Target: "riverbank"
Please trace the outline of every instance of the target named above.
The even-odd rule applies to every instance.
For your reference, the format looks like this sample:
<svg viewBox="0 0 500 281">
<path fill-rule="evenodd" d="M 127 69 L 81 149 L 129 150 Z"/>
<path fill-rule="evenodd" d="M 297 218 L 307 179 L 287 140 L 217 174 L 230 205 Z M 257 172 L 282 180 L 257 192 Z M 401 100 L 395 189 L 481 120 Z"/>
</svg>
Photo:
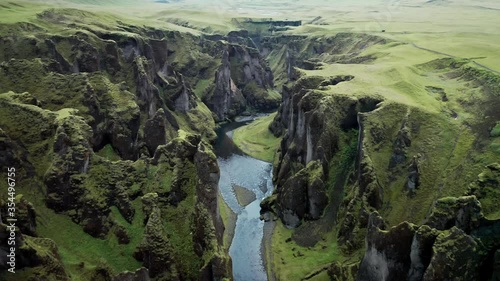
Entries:
<svg viewBox="0 0 500 281">
<path fill-rule="evenodd" d="M 261 251 L 263 262 L 265 268 L 267 273 L 268 281 L 275 281 L 276 279 L 272 266 L 273 257 L 272 250 L 272 239 L 276 223 L 277 222 L 273 219 L 264 223 L 264 231 L 262 243 L 261 247 Z"/>
<path fill-rule="evenodd" d="M 232 141 L 233 131 L 255 119 L 251 118 L 250 120 L 241 122 L 228 123 L 221 126 L 217 133 L 218 137 L 215 150 L 220 171 L 219 187 L 220 193 L 220 212 L 226 226 L 226 232 L 224 236 L 224 244 L 228 249 L 233 262 L 233 275 L 235 281 L 258 281 L 267 280 L 266 268 L 263 259 L 263 252 L 262 247 L 264 235 L 264 222 L 260 220 L 260 201 L 273 192 L 272 179 L 272 165 L 268 162 L 257 159 L 246 154 Z M 264 237 L 270 237 L 269 233 Z"/>
<path fill-rule="evenodd" d="M 236 129 L 228 134 L 238 148 L 245 153 L 257 159 L 268 162 L 273 162 L 277 150 L 282 138 L 276 138 L 268 129 L 276 114 L 274 113 L 266 116 L 259 117 L 251 123 Z M 273 271 L 272 260 L 273 262 L 272 244 L 272 240 L 276 225 L 276 218 L 271 214 L 272 219 L 264 223 L 263 230 L 263 235 L 262 242 L 260 246 L 260 253 L 263 265 L 266 271 L 268 280 L 273 281 L 277 280 Z M 250 202 L 255 200 L 254 194 L 243 187 L 237 186 L 233 186 L 237 199 L 241 206 L 245 206 Z"/>
<path fill-rule="evenodd" d="M 281 138 L 276 138 L 269 130 L 269 126 L 276 115 L 275 113 L 269 115 L 257 118 L 256 120 L 249 124 L 241 127 L 235 130 L 232 136 L 234 143 L 245 153 L 257 159 L 271 163 L 273 162 L 275 154 L 281 141 Z"/>
<path fill-rule="evenodd" d="M 225 248 L 229 250 L 231 243 L 233 239 L 236 226 L 237 217 L 236 213 L 232 211 L 230 207 L 227 204 L 222 197 L 221 193 L 219 191 L 218 196 L 218 201 L 220 213 L 224 224 L 225 228 L 223 239 L 223 243 Z"/>
</svg>

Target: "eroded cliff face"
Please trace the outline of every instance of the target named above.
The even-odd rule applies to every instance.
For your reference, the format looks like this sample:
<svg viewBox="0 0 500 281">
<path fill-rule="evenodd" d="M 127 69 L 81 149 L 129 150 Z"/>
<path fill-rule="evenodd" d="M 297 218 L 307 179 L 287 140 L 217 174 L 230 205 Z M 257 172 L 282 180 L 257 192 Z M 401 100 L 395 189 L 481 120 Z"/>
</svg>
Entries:
<svg viewBox="0 0 500 281">
<path fill-rule="evenodd" d="M 315 90 L 319 87 L 326 87 L 332 79 L 325 79 L 321 77 L 306 77 L 298 80 L 291 89 L 284 87 L 283 102 L 280 113 L 270 127 L 278 133 L 287 128 L 281 146 L 278 165 L 275 166 L 274 174 L 277 191 L 276 205 L 279 216 L 288 227 L 297 227 L 303 218 L 315 220 L 321 217 L 324 209 L 328 203 L 327 189 L 325 185 L 329 172 L 329 161 L 339 150 L 344 141 L 342 138 L 352 138 L 352 131 L 358 130 L 357 119 L 358 112 L 370 111 L 374 109 L 381 99 L 370 97 L 355 98 L 343 96 L 327 96 Z"/>
<path fill-rule="evenodd" d="M 368 231 L 366 239 L 366 252 L 360 265 L 357 280 L 488 280 L 492 275 L 494 260 L 494 254 L 499 246 L 498 239 L 498 221 L 491 221 L 483 217 L 479 201 L 473 196 L 455 198 L 451 197 L 438 200 L 430 216 L 423 225 L 419 226 L 404 222 L 387 230 L 382 217 L 375 212 L 370 215 L 368 223 Z M 484 236 L 485 231 L 489 233 L 489 237 Z"/>
<path fill-rule="evenodd" d="M 2 26 L 2 30 L 17 30 L 1 35 L 2 46 L 0 50 L 1 166 L 18 168 L 19 194 L 26 194 L 21 204 L 26 216 L 18 233 L 19 245 L 23 249 L 19 270 L 47 279 L 70 280 L 75 271 L 60 259 L 79 235 L 90 235 L 86 242 L 90 250 L 82 254 L 78 273 L 105 279 L 136 278 L 143 280 L 220 280 L 232 278 L 231 262 L 222 241 L 224 230 L 217 203 L 219 170 L 210 143 L 215 137 L 215 122 L 209 109 L 194 92 L 199 78 L 212 78 L 222 57 L 217 46 L 221 43 L 188 34 L 120 23 L 93 28 L 73 19 L 83 14 L 92 19 L 96 14 L 73 10 L 51 10 L 39 13 L 39 26 L 30 24 L 15 24 Z M 53 226 L 45 223 L 40 232 L 34 219 L 37 208 L 41 210 L 43 220 L 58 223 Z M 45 28 L 57 29 L 73 21 L 66 33 L 49 33 Z M 48 228 L 64 228 L 73 231 L 74 237 L 65 236 Z M 6 218 L 6 201 L 1 201 L 1 217 Z M 99 246 L 102 240 L 117 242 L 114 246 Z M 121 261 L 105 260 L 107 255 L 120 256 Z M 104 260 L 97 264 L 94 256 L 103 256 Z M 119 274 L 125 269 L 138 271 Z"/>
<path fill-rule="evenodd" d="M 499 247 L 494 241 L 498 235 L 496 213 L 491 210 L 491 205 L 497 196 L 491 186 L 497 186 L 495 156 L 490 147 L 496 140 L 491 133 L 499 116 L 491 110 L 498 104 L 498 76 L 472 68 L 461 61 L 436 60 L 416 67 L 431 74 L 446 73 L 453 83 L 478 86 L 477 99 L 461 104 L 461 110 L 475 116 L 463 124 L 455 122 L 457 113 L 446 109 L 448 100 L 439 95 L 439 101 L 445 109 L 438 113 L 363 91 L 348 95 L 337 89 L 357 79 L 355 73 L 330 77 L 309 75 L 304 69 L 326 68 L 325 61 L 350 64 L 368 63 L 376 58 L 363 56 L 357 49 L 360 45 L 385 44 L 385 41 L 362 36 L 349 39 L 339 34 L 331 43 L 340 45 L 321 50 L 319 42 L 298 45 L 311 53 L 310 64 L 289 50 L 305 38 L 268 38 L 269 54 L 277 55 L 271 65 L 284 85 L 282 103 L 275 119 L 269 128 L 274 134 L 283 136 L 274 169 L 275 194 L 261 203 L 262 212 L 274 212 L 285 226 L 293 230 L 288 241 L 307 247 L 323 243 L 325 235 L 335 235 L 342 255 L 349 262 L 333 262 L 327 270 L 331 280 L 489 280 L 498 274 L 496 253 Z M 307 276 L 315 276 L 324 269 L 318 269 Z M 300 67 L 287 71 L 294 65 Z M 277 43 L 286 42 L 282 47 Z"/>
<path fill-rule="evenodd" d="M 240 91 L 235 84 L 231 76 L 231 71 L 229 59 L 229 54 L 227 50 L 225 50 L 222 59 L 222 63 L 215 75 L 215 87 L 212 96 L 207 97 L 207 103 L 210 109 L 215 112 L 218 120 L 224 120 L 224 118 L 231 116 L 235 116 L 244 111 L 246 106 L 246 102 Z"/>
<path fill-rule="evenodd" d="M 210 109 L 215 113 L 217 120 L 221 121 L 225 119 L 234 117 L 248 109 L 252 109 L 260 111 L 270 111 L 277 108 L 280 100 L 279 95 L 273 94 L 274 90 L 274 80 L 273 75 L 267 63 L 261 56 L 259 50 L 248 46 L 233 44 L 220 44 L 217 46 L 223 50 L 221 64 L 215 74 L 215 84 L 204 99 Z"/>
<path fill-rule="evenodd" d="M 365 56 L 361 54 L 366 48 L 375 45 L 389 43 L 388 39 L 364 34 L 343 33 L 341 32 L 331 36 L 324 36 L 312 37 L 305 35 L 282 34 L 275 36 L 269 36 L 262 38 L 260 45 L 261 53 L 269 59 L 271 68 L 275 76 L 275 83 L 280 87 L 288 82 L 297 81 L 301 75 L 300 69 L 307 70 L 314 70 L 321 69 L 322 65 L 330 63 L 351 64 L 370 63 L 376 59 L 372 56 Z"/>
</svg>

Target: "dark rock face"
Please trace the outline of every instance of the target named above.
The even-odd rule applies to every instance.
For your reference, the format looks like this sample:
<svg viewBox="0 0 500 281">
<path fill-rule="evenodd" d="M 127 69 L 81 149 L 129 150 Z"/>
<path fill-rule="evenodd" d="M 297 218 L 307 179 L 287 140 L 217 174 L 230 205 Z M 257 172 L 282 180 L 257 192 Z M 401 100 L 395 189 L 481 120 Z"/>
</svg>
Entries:
<svg viewBox="0 0 500 281">
<path fill-rule="evenodd" d="M 223 52 L 222 63 L 215 75 L 215 88 L 211 97 L 207 98 L 205 101 L 209 107 L 216 115 L 218 120 L 224 120 L 225 117 L 230 116 L 235 116 L 240 113 L 243 112 L 246 105 L 244 98 L 231 77 L 231 71 L 229 59 L 229 53 L 227 50 Z"/>
<path fill-rule="evenodd" d="M 17 220 L 18 220 L 16 224 L 19 228 L 22 233 L 31 236 L 37 236 L 36 231 L 36 225 L 37 227 L 36 218 L 36 212 L 32 204 L 23 197 L 17 197 L 15 202 L 16 206 L 16 216 Z"/>
<path fill-rule="evenodd" d="M 238 45 L 228 45 L 228 53 L 229 59 L 232 65 L 233 76 L 238 87 L 240 87 L 255 82 L 260 88 L 270 88 L 274 87 L 273 74 L 265 61 L 261 58 L 258 50 L 256 49 L 245 47 Z"/>
<path fill-rule="evenodd" d="M 144 130 L 144 134 L 145 144 L 148 150 L 150 155 L 154 155 L 156 149 L 159 145 L 166 144 L 167 140 L 166 139 L 166 129 L 167 123 L 165 118 L 165 114 L 163 109 L 159 109 L 155 114 L 153 118 L 146 121 L 146 124 Z"/>
<path fill-rule="evenodd" d="M 331 83 L 329 79 L 325 82 L 325 77 L 306 77 L 298 80 L 292 88 L 283 87 L 283 101 L 278 114 L 270 127 L 275 134 L 286 132 L 283 137 L 280 150 L 280 161 L 274 168 L 274 181 L 277 186 L 276 191 L 278 195 L 276 203 L 276 210 L 285 225 L 292 227 L 297 227 L 302 219 L 318 219 L 328 203 L 324 182 L 328 175 L 329 160 L 339 151 L 339 139 L 341 135 L 351 130 L 359 129 L 358 122 L 358 113 L 374 109 L 379 100 L 368 98 L 355 99 L 342 96 L 326 96 L 314 91 L 324 83 Z M 369 206 L 377 207 L 381 205 L 381 188 L 371 167 L 371 161 L 368 156 L 360 152 L 359 183 L 360 195 L 365 196 Z"/>
<path fill-rule="evenodd" d="M 223 47 L 222 61 L 215 75 L 215 86 L 212 92 L 205 99 L 205 104 L 216 114 L 218 121 L 233 117 L 244 111 L 248 106 L 260 110 L 271 110 L 277 108 L 279 104 L 279 99 L 270 97 L 268 91 L 274 89 L 273 75 L 270 69 L 260 55 L 259 50 L 252 48 L 234 44 L 230 44 Z"/>
<path fill-rule="evenodd" d="M 219 177 L 220 173 L 215 156 L 210 152 L 208 147 L 204 144 L 200 143 L 197 151 L 194 156 L 194 161 L 199 179 L 197 186 L 197 198 L 200 204 L 204 206 L 212 216 L 212 223 L 219 231 L 216 232 L 220 235 L 217 238 L 220 243 L 222 243 L 222 236 L 224 228 L 220 215 L 218 215 L 218 205 L 217 194 Z"/>
<path fill-rule="evenodd" d="M 431 280 L 479 280 L 479 266 L 482 258 L 479 249 L 478 241 L 465 233 L 460 229 L 454 227 L 438 235 L 433 247 L 433 255 L 430 264 L 426 271 L 422 280 L 426 281 Z"/>
<path fill-rule="evenodd" d="M 359 184 L 359 194 L 367 203 L 371 207 L 377 209 L 381 207 L 383 200 L 382 195 L 383 193 L 382 188 L 378 182 L 377 177 L 373 168 L 372 162 L 369 156 L 361 150 L 360 154 L 361 160 L 359 166 L 358 182 Z"/>
<path fill-rule="evenodd" d="M 199 143 L 197 151 L 194 156 L 194 162 L 199 180 L 196 187 L 197 203 L 195 210 L 195 226 L 193 240 L 197 254 L 201 257 L 203 253 L 208 251 L 219 252 L 220 249 L 213 248 L 212 240 L 215 239 L 219 247 L 223 245 L 224 224 L 220 215 L 217 197 L 218 195 L 218 184 L 220 172 L 215 156 L 204 143 Z M 232 276 L 231 266 L 231 259 L 226 257 L 221 253 L 214 255 L 210 261 L 201 269 L 200 273 L 199 280 L 220 280 Z"/>
<path fill-rule="evenodd" d="M 411 131 L 407 125 L 407 120 L 405 120 L 402 125 L 401 129 L 398 133 L 397 137 L 393 144 L 393 153 L 389 164 L 389 168 L 393 168 L 400 164 L 404 163 L 407 157 L 407 148 L 411 146 Z"/>
<path fill-rule="evenodd" d="M 415 190 L 419 187 L 420 183 L 420 163 L 419 158 L 418 156 L 414 156 L 408 168 L 408 173 L 406 185 L 406 189 L 410 192 L 410 194 L 415 192 Z"/>
<path fill-rule="evenodd" d="M 179 85 L 178 89 L 175 93 L 172 98 L 174 101 L 174 110 L 177 112 L 186 113 L 193 108 L 196 107 L 196 99 L 194 94 L 191 89 L 187 84 L 182 74 L 178 74 L 177 77 L 178 77 L 176 85 Z"/>
<path fill-rule="evenodd" d="M 499 244 L 495 241 L 500 233 L 498 229 L 497 222 L 485 220 L 481 215 L 481 211 L 474 196 L 455 198 L 446 198 L 437 202 L 431 215 L 426 223 L 420 227 L 404 222 L 386 231 L 383 230 L 382 218 L 375 212 L 370 215 L 366 240 L 367 249 L 357 276 L 357 280 L 407 280 L 412 281 L 451 280 L 488 280 L 495 273 L 493 268 L 483 273 L 481 268 L 486 264 L 494 262 L 494 254 Z M 460 218 L 460 222 L 451 221 L 446 218 L 454 217 Z"/>
<path fill-rule="evenodd" d="M 84 122 L 82 118 L 74 116 L 70 116 L 63 120 L 57 129 L 55 141 L 53 145 L 53 149 L 56 154 L 56 160 L 45 176 L 45 183 L 47 187 L 48 198 L 47 203 L 50 207 L 59 211 L 65 210 L 74 207 L 78 198 L 82 191 L 79 188 L 79 182 L 76 175 L 88 173 L 90 156 L 92 150 L 88 141 L 91 135 L 91 128 Z"/>
<path fill-rule="evenodd" d="M 31 267 L 40 279 L 53 280 L 71 280 L 66 272 L 60 257 L 57 246 L 54 241 L 50 239 L 33 237 L 32 235 L 36 235 L 36 224 L 35 219 L 36 215 L 31 203 L 21 197 L 16 199 L 16 217 L 18 220 L 15 224 L 19 227 L 14 229 L 15 235 L 15 245 L 16 249 L 15 256 L 16 261 L 15 268 L 17 274 L 22 268 Z M 7 202 L 1 200 L 0 205 L 0 269 L 5 270 L 11 267 L 6 264 L 9 260 L 10 248 L 12 245 L 8 243 L 12 228 L 8 227 L 9 223 L 6 219 L 8 218 L 7 207 Z"/>
<path fill-rule="evenodd" d="M 433 254 L 432 247 L 439 232 L 425 225 L 419 227 L 416 232 L 412 242 L 410 255 L 411 261 L 411 266 L 408 275 L 408 281 L 413 281 L 422 280 L 425 271 L 430 263 Z"/>
<path fill-rule="evenodd" d="M 331 280 L 336 281 L 355 280 L 359 269 L 359 261 L 358 263 L 350 264 L 333 263 L 333 264 L 329 266 L 328 270 L 328 274 L 331 279 Z"/>
<path fill-rule="evenodd" d="M 276 209 L 278 209 L 280 217 L 287 227 L 294 228 L 300 225 L 302 219 L 307 219 L 314 220 L 320 218 L 328 202 L 325 190 L 323 169 L 319 161 L 313 161 L 309 166 L 287 180 L 283 185 L 282 192 L 278 193 Z"/>
<path fill-rule="evenodd" d="M 360 269 L 356 280 L 405 280 L 411 263 L 410 254 L 412 242 L 416 227 L 408 223 L 404 222 L 386 231 L 382 231 L 377 225 L 376 221 L 381 219 L 377 213 L 371 213 L 368 225 L 368 233 L 366 237 L 367 242 L 365 255 L 360 265 Z"/>
<path fill-rule="evenodd" d="M 0 128 L 0 167 L 7 169 L 7 167 L 13 167 L 18 170 L 22 168 L 27 172 L 27 176 L 33 176 L 34 169 L 27 159 L 27 151 L 18 145 Z"/>
</svg>

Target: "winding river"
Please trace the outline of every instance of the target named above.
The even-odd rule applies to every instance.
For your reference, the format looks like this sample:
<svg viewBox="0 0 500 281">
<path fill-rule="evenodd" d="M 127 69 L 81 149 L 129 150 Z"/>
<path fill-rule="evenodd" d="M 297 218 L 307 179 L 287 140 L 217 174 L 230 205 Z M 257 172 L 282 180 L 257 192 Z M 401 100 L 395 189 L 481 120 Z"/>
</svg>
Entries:
<svg viewBox="0 0 500 281">
<path fill-rule="evenodd" d="M 260 202 L 266 197 L 272 194 L 273 185 L 272 182 L 272 164 L 258 160 L 247 155 L 234 145 L 232 138 L 232 134 L 235 129 L 251 122 L 254 118 L 246 118 L 225 125 L 220 128 L 218 132 L 218 140 L 215 148 L 220 169 L 220 174 L 219 189 L 225 202 L 237 216 L 236 226 L 233 239 L 229 251 L 233 264 L 233 273 L 235 281 L 267 281 L 267 276 L 263 261 L 261 252 L 264 230 L 264 222 L 259 219 L 260 213 Z M 256 200 L 244 207 L 239 204 L 233 188 L 234 184 L 240 186 L 252 192 L 256 195 Z"/>
</svg>

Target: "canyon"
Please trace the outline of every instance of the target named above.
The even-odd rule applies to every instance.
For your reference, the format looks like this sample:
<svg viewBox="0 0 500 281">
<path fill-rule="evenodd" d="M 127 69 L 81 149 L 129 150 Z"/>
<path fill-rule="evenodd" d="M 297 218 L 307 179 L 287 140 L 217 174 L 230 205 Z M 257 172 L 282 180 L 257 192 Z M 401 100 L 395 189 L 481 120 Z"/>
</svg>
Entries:
<svg viewBox="0 0 500 281">
<path fill-rule="evenodd" d="M 500 214 L 497 207 L 500 194 L 500 76 L 489 62 L 497 60 L 490 49 L 464 56 L 454 44 L 455 56 L 430 48 L 418 48 L 407 33 L 385 30 L 359 31 L 337 27 L 328 18 L 311 13 L 304 19 L 303 10 L 294 17 L 280 18 L 233 16 L 202 9 L 192 10 L 190 2 L 157 3 L 137 17 L 108 4 L 76 3 L 38 5 L 28 2 L 2 2 L 0 29 L 0 197 L 0 277 L 4 280 L 319 280 L 497 280 L 500 275 Z M 7 167 L 16 168 L 16 274 L 7 273 L 8 235 Z M 444 6 L 430 8 L 445 11 L 458 6 Z M 487 20 L 495 11 L 481 10 Z M 500 37 L 492 30 L 491 41 Z M 241 10 L 251 9 L 243 2 Z M 450 34 L 461 40 L 459 32 Z M 417 8 L 428 9 L 428 3 Z"/>
</svg>

